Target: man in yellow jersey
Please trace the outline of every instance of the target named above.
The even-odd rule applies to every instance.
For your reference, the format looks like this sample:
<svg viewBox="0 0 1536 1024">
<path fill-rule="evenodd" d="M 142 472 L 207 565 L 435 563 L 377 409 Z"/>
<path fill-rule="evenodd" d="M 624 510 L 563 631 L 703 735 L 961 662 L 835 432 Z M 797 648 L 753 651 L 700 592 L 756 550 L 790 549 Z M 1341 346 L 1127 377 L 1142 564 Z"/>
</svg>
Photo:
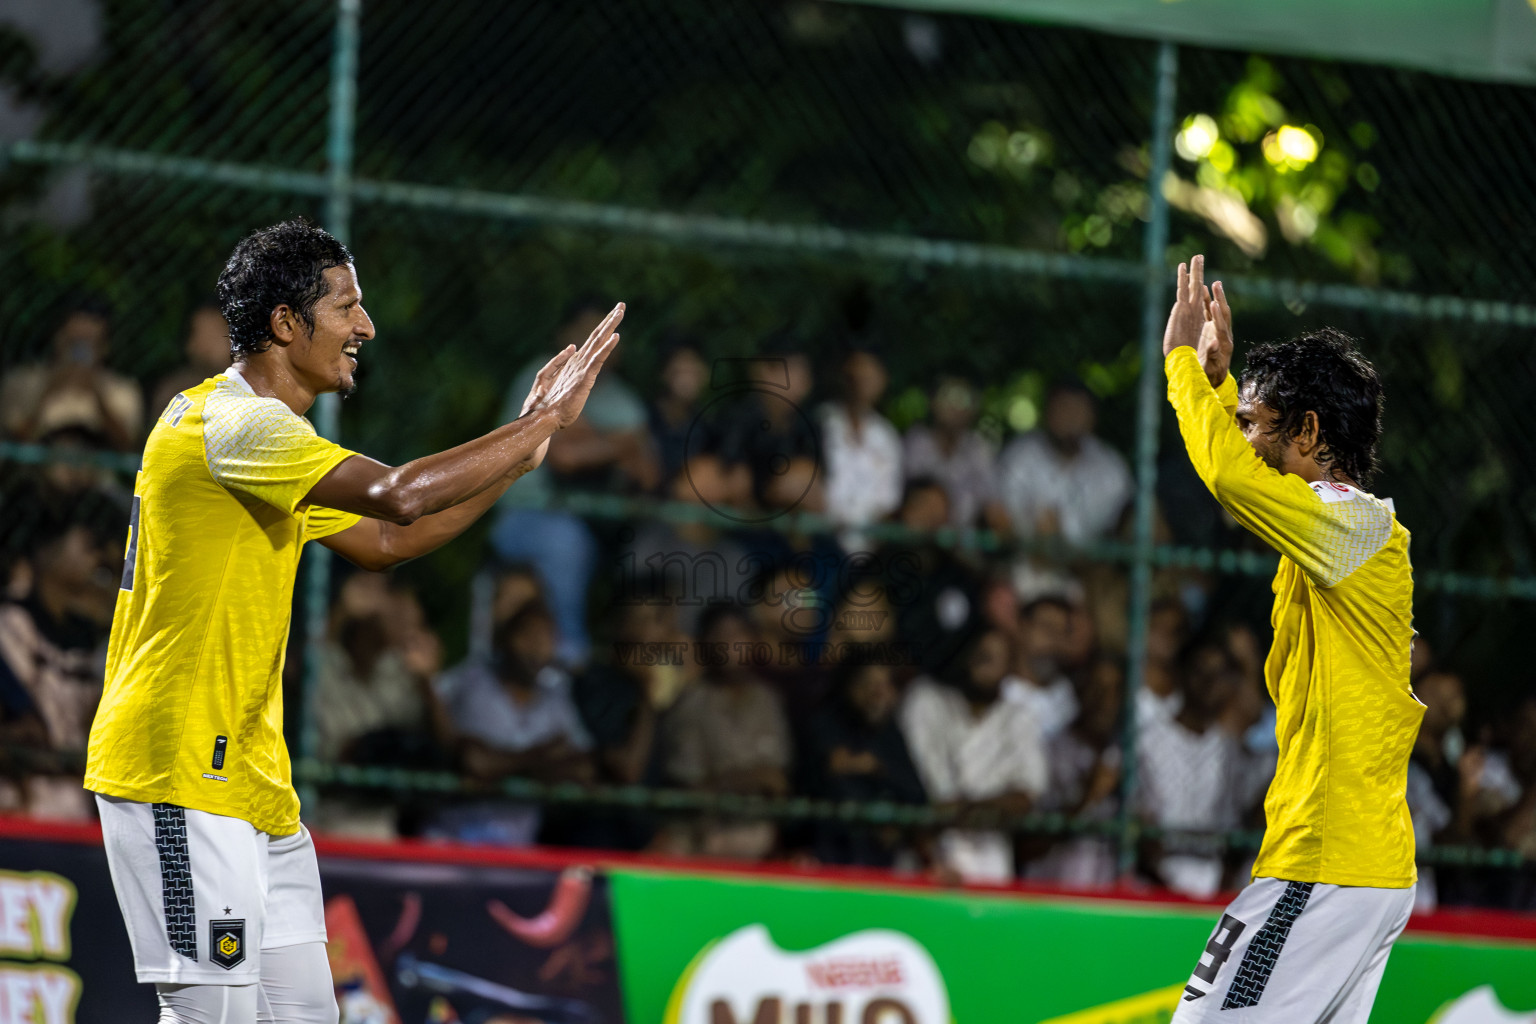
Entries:
<svg viewBox="0 0 1536 1024">
<path fill-rule="evenodd" d="M 1223 913 L 1187 985 L 1173 1021 L 1366 1024 L 1391 948 L 1411 914 L 1416 880 L 1414 839 L 1405 797 L 1408 760 L 1424 709 L 1409 687 L 1412 586 L 1408 531 L 1397 522 L 1392 505 L 1362 490 L 1375 467 L 1382 401 L 1379 376 L 1346 335 L 1328 329 L 1252 349 L 1240 383 L 1228 373 L 1232 350 L 1231 316 L 1221 283 L 1205 288 L 1203 256 L 1179 267 L 1177 296 L 1165 331 L 1164 354 L 1170 400 L 1194 468 L 1222 506 L 1282 555 L 1274 583 L 1273 644 L 1265 665 L 1267 687 L 1277 709 L 1278 767 L 1265 801 L 1267 828 L 1250 884 Z"/>
<path fill-rule="evenodd" d="M 157 984 L 162 1024 L 335 1023 L 338 1015 L 326 955 L 321 890 L 313 845 L 301 822 L 282 730 L 281 673 L 301 546 L 314 539 L 367 569 L 382 569 L 433 550 L 462 532 L 520 476 L 541 463 L 553 432 L 575 421 L 617 337 L 623 306 L 618 304 L 579 350 L 569 345 L 541 370 L 517 420 L 466 444 L 394 468 L 321 439 L 303 415 L 321 392 L 350 392 L 361 348 L 374 336 L 349 251 L 332 236 L 300 220 L 256 231 L 237 245 L 217 283 L 220 308 L 229 325 L 233 366 L 172 399 L 149 435 L 136 485 L 126 561 L 112 629 L 104 692 L 91 734 L 85 786 L 97 794 L 106 850 L 141 982 Z"/>
</svg>

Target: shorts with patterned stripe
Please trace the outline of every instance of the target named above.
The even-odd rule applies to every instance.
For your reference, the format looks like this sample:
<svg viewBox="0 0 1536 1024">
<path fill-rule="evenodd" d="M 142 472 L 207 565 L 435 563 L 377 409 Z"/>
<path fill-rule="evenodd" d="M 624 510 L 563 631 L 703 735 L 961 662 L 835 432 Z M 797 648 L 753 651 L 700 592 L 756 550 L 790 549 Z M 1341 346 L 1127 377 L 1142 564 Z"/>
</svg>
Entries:
<svg viewBox="0 0 1536 1024">
<path fill-rule="evenodd" d="M 247 985 L 259 981 L 261 950 L 326 939 L 322 898 L 314 846 L 305 828 L 291 836 L 277 837 L 260 832 L 243 820 L 168 804 L 142 803 L 97 795 L 97 803 L 110 870 L 129 936 L 138 980 L 147 983 Z"/>
<path fill-rule="evenodd" d="M 1186 986 L 1172 1024 L 1271 1024 L 1366 1024 L 1392 945 L 1405 926 L 1413 906 L 1415 890 L 1344 886 L 1259 878 L 1242 891 L 1221 916 Z"/>
</svg>

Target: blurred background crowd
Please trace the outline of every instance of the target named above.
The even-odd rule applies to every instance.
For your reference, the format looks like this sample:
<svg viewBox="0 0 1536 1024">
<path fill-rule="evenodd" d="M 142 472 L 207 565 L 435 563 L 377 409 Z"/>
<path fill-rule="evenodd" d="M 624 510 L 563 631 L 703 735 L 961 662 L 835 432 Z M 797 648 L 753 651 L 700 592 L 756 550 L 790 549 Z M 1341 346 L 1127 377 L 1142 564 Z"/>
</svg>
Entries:
<svg viewBox="0 0 1536 1024">
<path fill-rule="evenodd" d="M 1243 884 L 1276 755 L 1273 706 L 1264 688 L 1268 595 L 1192 568 L 1158 570 L 1141 689 L 1126 691 L 1126 572 L 1091 552 L 1126 540 L 1133 485 L 1125 454 L 1101 436 L 1097 398 L 1081 381 L 1063 377 L 1046 388 L 1036 427 L 1009 434 L 980 428 L 978 383 L 960 374 L 933 378 L 922 415 L 900 429 L 891 420 L 886 366 L 878 344 L 821 345 L 781 332 L 750 358 L 714 359 L 706 343 L 672 335 L 644 380 L 619 358 L 603 374 L 579 423 L 554 438 L 544 467 L 520 481 L 467 544 L 481 563 L 452 643 L 409 581 L 360 571 L 337 574 L 324 644 L 312 666 L 311 725 L 322 762 L 460 774 L 466 786 L 454 797 L 326 787 L 305 814 L 316 829 L 371 837 L 418 836 L 517 846 L 538 842 L 661 853 L 889 868 L 969 881 L 1108 887 L 1120 878 L 1116 824 L 1126 819 L 1151 827 L 1134 851 L 1134 882 L 1201 897 Z M 122 567 L 129 484 L 105 466 L 102 453 L 135 452 L 168 398 L 227 365 L 227 339 L 216 307 L 198 307 L 185 328 L 185 364 L 159 380 L 133 380 L 105 368 L 114 338 L 112 309 L 85 298 L 60 309 L 46 359 L 13 367 L 0 382 L 5 437 L 50 457 L 0 474 L 0 502 L 13 530 L 0 567 L 0 810 L 62 820 L 89 817 L 78 762 L 100 692 L 106 637 Z M 1407 793 L 1420 846 L 1506 847 L 1536 858 L 1536 695 L 1496 709 L 1469 702 L 1462 675 L 1421 636 L 1413 651 L 1414 688 L 1428 709 L 1410 769 Z M 971 817 L 944 829 L 627 806 L 523 803 L 496 796 L 495 783 L 515 780 L 965 808 Z M 1420 902 L 1536 908 L 1536 878 L 1530 870 L 1440 866 L 1424 872 Z M 1204 522 L 1241 550 L 1247 543 L 1174 450 L 1165 457 L 1159 490 L 1159 539 Z M 608 303 L 586 298 L 571 303 L 547 350 L 584 338 Z M 292 747 L 302 722 L 305 660 L 296 628 L 285 691 Z M 645 514 L 590 519 L 570 510 L 583 493 L 638 499 Z M 503 422 L 520 408 L 539 359 L 507 383 Z"/>
</svg>

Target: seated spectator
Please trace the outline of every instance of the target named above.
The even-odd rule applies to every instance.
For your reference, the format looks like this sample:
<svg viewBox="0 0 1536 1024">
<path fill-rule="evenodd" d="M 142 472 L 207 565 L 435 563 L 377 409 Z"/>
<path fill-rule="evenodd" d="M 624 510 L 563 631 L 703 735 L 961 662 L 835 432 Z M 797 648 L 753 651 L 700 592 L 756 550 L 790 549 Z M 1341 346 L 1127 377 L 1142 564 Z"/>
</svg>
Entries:
<svg viewBox="0 0 1536 1024">
<path fill-rule="evenodd" d="M 128 451 L 140 440 L 143 416 L 143 400 L 138 384 L 105 368 L 110 345 L 110 317 L 104 304 L 86 300 L 68 307 L 53 337 L 51 361 L 19 367 L 0 380 L 0 412 L 6 434 L 19 441 L 36 441 L 63 428 L 78 428 L 100 437 L 111 450 Z"/>
<path fill-rule="evenodd" d="M 754 507 L 768 513 L 793 510 L 823 513 L 826 507 L 821 438 L 805 410 L 815 382 L 811 364 L 806 354 L 779 341 L 766 346 L 773 354 L 750 361 L 748 368 L 750 387 L 733 393 L 733 400 L 718 417 L 711 417 L 708 424 L 712 439 L 706 441 L 707 454 L 690 458 L 687 471 L 690 487 L 708 504 Z"/>
<path fill-rule="evenodd" d="M 1079 701 L 1080 709 L 1069 726 L 1049 740 L 1047 748 L 1051 782 L 1039 810 L 1061 813 L 1079 822 L 1107 822 L 1115 820 L 1120 806 L 1119 791 L 1122 770 L 1121 713 L 1124 703 L 1124 672 L 1118 662 L 1104 658 L 1095 662 L 1083 679 Z M 1081 835 L 1060 838 L 1045 856 L 1028 864 L 1024 877 L 1076 888 L 1113 887 L 1118 877 L 1117 841 L 1113 836 Z"/>
<path fill-rule="evenodd" d="M 1009 647 L 1006 635 L 995 629 L 983 629 L 961 655 L 955 686 L 921 678 L 913 683 L 900 712 L 902 730 L 929 798 L 938 803 L 991 808 L 1009 814 L 1025 814 L 1046 791 L 1048 775 L 1044 744 L 1038 728 L 1021 706 L 1001 700 L 1001 685 L 1008 671 Z M 966 881 L 1004 882 L 1014 878 L 1013 845 L 1008 834 L 995 830 L 949 829 L 938 838 L 940 863 Z"/>
<path fill-rule="evenodd" d="M 1466 712 L 1466 697 L 1461 677 L 1443 669 L 1428 669 L 1414 684 L 1415 695 L 1426 707 L 1408 767 L 1407 799 L 1419 850 L 1428 850 L 1438 843 L 1453 845 L 1472 843 L 1478 839 L 1476 814 L 1485 756 L 1481 747 L 1467 748 L 1460 728 Z M 1457 903 L 1469 881 L 1461 870 L 1422 867 L 1414 905 L 1421 912 L 1433 911 L 1444 898 Z"/>
<path fill-rule="evenodd" d="M 776 695 L 759 677 L 753 664 L 751 648 L 760 638 L 749 616 L 737 605 L 723 603 L 708 607 L 701 618 L 698 637 L 703 668 L 702 682 L 686 689 L 665 719 L 662 736 L 664 776 L 672 783 L 694 790 L 779 798 L 787 794 L 791 755 L 789 728 Z M 667 829 L 660 845 L 665 851 L 758 860 L 771 853 L 778 839 L 773 822 L 709 817 Z"/>
<path fill-rule="evenodd" d="M 175 395 L 223 372 L 231 363 L 230 343 L 227 325 L 215 300 L 210 300 L 198 306 L 191 315 L 184 347 L 185 363 L 161 378 L 154 390 L 149 408 L 151 415 L 158 417 Z"/>
<path fill-rule="evenodd" d="M 1182 693 L 1179 683 L 1179 653 L 1186 644 L 1188 633 L 1188 616 L 1182 604 L 1173 599 L 1159 599 L 1152 605 L 1148 626 L 1146 663 L 1142 687 L 1136 694 L 1135 712 L 1139 729 L 1156 720 L 1169 721 L 1179 712 L 1182 702 Z"/>
<path fill-rule="evenodd" d="M 73 504 L 55 508 L 38 522 L 33 540 L 31 592 L 21 601 L 0 605 L 0 740 L 71 758 L 83 753 L 101 691 L 105 641 L 117 579 L 111 573 L 122 568 L 117 551 L 122 523 L 100 506 Z M 31 772 L 24 760 L 15 765 L 9 784 L 0 785 L 0 806 L 43 819 L 90 820 L 95 810 L 77 769 L 44 755 Z"/>
<path fill-rule="evenodd" d="M 599 778 L 622 786 L 657 782 L 659 774 L 657 734 L 660 719 L 692 683 L 698 666 L 689 637 L 677 627 L 675 605 L 661 600 L 643 600 L 620 607 L 610 657 L 576 677 L 573 696 L 585 728 L 594 740 Z"/>
<path fill-rule="evenodd" d="M 458 740 L 458 751 L 465 773 L 483 782 L 521 776 L 546 782 L 589 781 L 595 776 L 590 754 L 592 743 L 572 699 L 570 676 L 555 663 L 556 635 L 554 619 L 542 605 L 529 605 L 501 627 L 494 642 L 492 664 L 468 663 L 439 680 L 438 688 Z M 441 813 L 428 833 L 462 840 L 516 846 L 535 842 L 542 816 L 537 806 L 490 802 L 452 808 Z"/>
<path fill-rule="evenodd" d="M 670 493 L 673 484 L 683 473 L 684 465 L 690 454 L 697 454 L 706 428 L 700 422 L 701 396 L 710 382 L 710 368 L 693 341 L 680 340 L 673 343 L 663 358 L 659 395 L 648 405 L 648 418 L 653 447 L 659 460 L 659 478 L 664 493 Z"/>
<path fill-rule="evenodd" d="M 1024 538 L 1058 537 L 1069 544 L 1082 545 L 1106 538 L 1115 528 L 1133 493 L 1133 482 L 1124 458 L 1094 434 L 1097 413 L 1092 395 L 1079 383 L 1061 383 L 1052 388 L 1046 399 L 1041 428 L 1012 439 L 1003 450 L 998 466 L 1000 496 L 1015 535 Z"/>
<path fill-rule="evenodd" d="M 384 574 L 358 572 L 347 578 L 333 614 L 330 633 L 320 655 L 313 711 L 317 731 L 318 757 L 325 762 L 427 770 L 451 770 L 452 729 L 430 683 L 441 667 L 441 644 L 426 624 L 420 604 L 411 591 L 390 586 Z M 386 840 L 416 833 L 423 810 L 421 799 L 366 792 L 327 795 L 314 810 L 314 826 L 330 832 Z"/>
<path fill-rule="evenodd" d="M 314 708 L 320 758 L 324 761 L 425 768 L 445 768 L 437 740 L 449 738 L 431 683 L 441 668 L 441 644 L 422 621 L 419 602 L 407 591 L 387 590 L 376 607 L 344 608 L 321 654 Z M 373 578 L 386 581 L 383 574 L 356 574 L 348 581 Z"/>
<path fill-rule="evenodd" d="M 595 490 L 607 492 L 649 492 L 657 486 L 658 474 L 643 402 L 616 372 L 623 348 L 609 358 L 577 421 L 551 438 L 544 465 L 522 477 L 503 500 L 506 506 L 491 529 L 491 546 L 503 563 L 531 563 L 538 571 L 561 634 L 559 659 L 575 667 L 585 662 L 590 645 L 587 627 L 587 595 L 596 557 L 596 543 L 589 528 L 578 516 L 549 506 L 563 490 Z M 584 299 L 575 304 L 557 336 L 557 346 L 581 345 L 608 312 L 600 303 Z M 503 424 L 520 417 L 544 356 L 527 364 L 511 385 L 501 417 Z"/>
<path fill-rule="evenodd" d="M 537 570 L 527 564 L 513 564 L 506 566 L 492 566 L 482 569 L 471 582 L 471 603 L 468 645 L 465 661 L 490 661 L 494 635 L 500 626 L 529 604 L 545 600 L 540 576 Z"/>
<path fill-rule="evenodd" d="M 950 550 L 926 536 L 921 539 L 890 543 L 882 548 L 880 562 L 889 601 L 895 608 L 896 635 L 911 646 L 914 662 L 923 672 L 944 673 L 972 632 L 980 614 L 977 575 Z M 908 529 L 929 534 L 949 522 L 947 490 L 934 478 L 917 477 L 908 479 L 897 520 Z"/>
<path fill-rule="evenodd" d="M 811 796 L 837 801 L 885 801 L 920 804 L 927 800 L 894 714 L 899 700 L 891 666 L 858 654 L 839 663 L 834 674 L 829 702 L 811 718 L 804 749 L 805 789 Z M 901 837 L 898 829 L 824 822 L 815 828 L 814 849 L 819 861 L 890 868 L 895 863 Z"/>
<path fill-rule="evenodd" d="M 99 432 L 80 426 L 62 426 L 38 437 L 33 442 L 46 450 L 46 462 L 39 468 L 42 487 L 63 501 L 71 495 L 82 495 L 93 492 L 98 497 L 108 497 L 122 504 L 131 503 L 131 487 L 123 486 L 120 476 L 109 467 L 93 461 L 93 457 L 111 449 L 107 438 Z"/>
<path fill-rule="evenodd" d="M 1219 724 L 1241 682 L 1240 671 L 1226 650 L 1218 646 L 1194 647 L 1182 661 L 1180 676 L 1181 708 L 1174 717 L 1146 720 L 1137 737 L 1139 812 L 1145 822 L 1166 829 L 1216 833 L 1237 827 L 1242 809 L 1244 770 L 1239 742 Z M 1197 898 L 1209 898 L 1222 888 L 1224 841 L 1218 836 L 1170 836 L 1150 845 L 1150 868 L 1157 880 L 1171 890 Z"/>
<path fill-rule="evenodd" d="M 1004 699 L 1022 706 L 1047 741 L 1061 732 L 1078 716 L 1078 704 L 1075 690 L 1064 669 L 1064 661 L 1070 647 L 1073 609 L 1068 601 L 1061 597 L 1045 596 L 1031 601 L 1020 613 L 1020 628 L 1012 658 L 1013 672 L 1004 684 Z"/>
<path fill-rule="evenodd" d="M 932 479 L 941 484 L 948 497 L 948 524 L 959 529 L 986 524 L 997 530 L 1006 530 L 1007 516 L 998 498 L 996 447 L 973 429 L 980 407 L 979 395 L 970 383 L 957 377 L 942 377 L 931 398 L 932 425 L 918 424 L 911 426 L 903 441 L 904 472 L 907 480 Z"/>
<path fill-rule="evenodd" d="M 836 523 L 856 529 L 884 519 L 898 508 L 902 494 L 901 440 L 894 427 L 876 409 L 889 381 L 885 367 L 873 352 L 850 351 L 841 364 L 841 399 L 826 406 L 822 416 L 823 453 L 825 458 L 827 515 Z M 852 540 L 843 546 L 858 546 Z"/>
<path fill-rule="evenodd" d="M 1515 909 L 1536 911 L 1536 872 L 1529 867 L 1536 858 L 1536 697 L 1526 697 L 1506 724 L 1507 738 L 1505 757 L 1513 783 L 1511 799 L 1505 800 L 1491 821 L 1491 837 L 1495 844 L 1518 852 L 1526 859 L 1527 867 L 1521 874 L 1509 880 L 1507 890 L 1500 894 L 1499 904 Z"/>
</svg>

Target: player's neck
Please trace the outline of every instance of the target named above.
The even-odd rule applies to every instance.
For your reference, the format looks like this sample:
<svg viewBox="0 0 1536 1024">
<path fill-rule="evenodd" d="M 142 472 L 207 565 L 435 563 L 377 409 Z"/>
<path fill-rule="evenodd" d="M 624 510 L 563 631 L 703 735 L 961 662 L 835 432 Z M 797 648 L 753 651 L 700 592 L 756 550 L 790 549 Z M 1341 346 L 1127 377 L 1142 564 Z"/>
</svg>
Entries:
<svg viewBox="0 0 1536 1024">
<path fill-rule="evenodd" d="M 274 398 L 282 402 L 299 415 L 305 414 L 315 401 L 316 393 L 301 382 L 292 369 L 274 349 L 270 348 L 264 352 L 248 357 L 234 363 L 242 377 L 254 393 L 261 397 Z"/>
<path fill-rule="evenodd" d="M 1311 458 L 1297 458 L 1291 466 L 1285 467 L 1287 471 L 1299 476 L 1310 485 L 1316 483 L 1330 483 L 1360 489 L 1354 480 L 1330 466 L 1321 464 Z"/>
</svg>

